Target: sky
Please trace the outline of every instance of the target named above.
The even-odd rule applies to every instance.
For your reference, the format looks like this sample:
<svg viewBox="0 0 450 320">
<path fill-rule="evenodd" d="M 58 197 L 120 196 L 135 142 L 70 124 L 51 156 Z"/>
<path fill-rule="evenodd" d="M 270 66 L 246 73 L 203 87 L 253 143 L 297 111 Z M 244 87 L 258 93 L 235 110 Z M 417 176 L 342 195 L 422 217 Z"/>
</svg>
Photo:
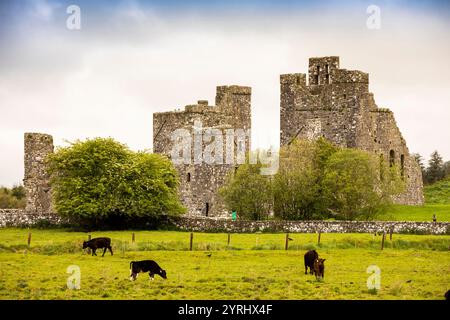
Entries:
<svg viewBox="0 0 450 320">
<path fill-rule="evenodd" d="M 11 186 L 23 181 L 23 136 L 26 131 L 53 134 L 55 146 L 65 146 L 70 141 L 98 137 L 112 137 L 135 150 L 152 149 L 152 113 L 179 109 L 198 100 L 209 100 L 213 105 L 216 86 L 237 84 L 252 87 L 252 147 L 279 146 L 279 75 L 286 73 L 307 73 L 308 57 L 340 55 L 340 68 L 369 72 L 370 89 L 378 106 L 391 108 L 411 152 L 418 152 L 427 160 L 434 150 L 438 150 L 446 161 L 450 160 L 450 40 L 450 4 L 446 1 L 225 1 L 98 1 L 19 0 L 0 2 L 0 185 Z M 68 29 L 66 23 L 73 13 L 65 11 L 71 4 L 80 7 L 81 26 L 79 30 Z M 366 23 L 374 11 L 366 12 L 371 4 L 380 8 L 380 29 L 369 29 Z"/>
</svg>

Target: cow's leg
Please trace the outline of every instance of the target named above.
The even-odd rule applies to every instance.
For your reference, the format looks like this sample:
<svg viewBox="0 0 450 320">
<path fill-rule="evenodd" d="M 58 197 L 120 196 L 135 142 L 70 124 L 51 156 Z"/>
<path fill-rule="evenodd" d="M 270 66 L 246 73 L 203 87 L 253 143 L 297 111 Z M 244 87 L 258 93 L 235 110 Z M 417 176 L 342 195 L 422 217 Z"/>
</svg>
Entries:
<svg viewBox="0 0 450 320">
<path fill-rule="evenodd" d="M 307 265 L 305 265 L 305 274 L 307 274 L 307 269 L 308 269 Z"/>
<path fill-rule="evenodd" d="M 92 256 L 95 256 L 93 255 L 97 256 L 96 253 L 96 249 L 92 249 Z"/>
<path fill-rule="evenodd" d="M 103 249 L 103 252 L 102 257 L 104 257 L 104 255 L 107 249 L 105 246 Z"/>
<path fill-rule="evenodd" d="M 151 280 L 153 281 L 154 279 L 154 273 L 150 272 L 149 275 Z"/>
<path fill-rule="evenodd" d="M 111 246 L 108 247 L 108 248 L 111 254 L 112 256 L 113 254 L 113 252 Z"/>
</svg>

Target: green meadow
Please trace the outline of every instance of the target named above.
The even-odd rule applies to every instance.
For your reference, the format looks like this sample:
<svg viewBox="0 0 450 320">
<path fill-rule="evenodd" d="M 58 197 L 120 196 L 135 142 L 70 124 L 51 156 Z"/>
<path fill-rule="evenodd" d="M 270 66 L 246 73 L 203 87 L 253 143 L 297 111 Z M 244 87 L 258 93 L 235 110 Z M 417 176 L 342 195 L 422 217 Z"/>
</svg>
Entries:
<svg viewBox="0 0 450 320">
<path fill-rule="evenodd" d="M 87 239 L 87 233 L 62 230 L 14 229 L 0 229 L 0 299 L 225 299 L 229 300 L 242 299 L 443 299 L 446 291 L 450 289 L 450 236 L 410 235 L 394 235 L 391 241 L 388 236 L 381 251 L 381 237 L 370 234 L 322 234 L 320 245 L 316 234 L 290 234 L 289 250 L 284 250 L 285 234 L 231 234 L 229 246 L 227 233 L 194 233 L 193 251 L 189 251 L 189 241 L 190 233 L 170 231 L 136 231 L 134 244 L 132 240 L 132 231 L 94 232 L 91 237 L 108 236 L 112 238 L 114 256 L 107 252 L 103 258 L 98 250 L 98 256 L 91 256 L 81 249 L 82 240 Z M 157 276 L 151 282 L 147 274 L 140 274 L 135 282 L 129 281 L 129 264 L 131 260 L 154 259 L 167 273 L 167 281 Z M 325 278 L 319 282 L 314 276 L 304 274 L 303 255 L 307 249 L 315 248 L 326 261 Z M 367 269 L 371 264 L 380 267 L 380 289 L 375 291 L 367 289 Z M 67 288 L 67 268 L 72 265 L 78 266 L 80 271 L 80 289 L 72 290 Z M 31 232 L 31 244 L 27 245 L 28 233 Z"/>
</svg>

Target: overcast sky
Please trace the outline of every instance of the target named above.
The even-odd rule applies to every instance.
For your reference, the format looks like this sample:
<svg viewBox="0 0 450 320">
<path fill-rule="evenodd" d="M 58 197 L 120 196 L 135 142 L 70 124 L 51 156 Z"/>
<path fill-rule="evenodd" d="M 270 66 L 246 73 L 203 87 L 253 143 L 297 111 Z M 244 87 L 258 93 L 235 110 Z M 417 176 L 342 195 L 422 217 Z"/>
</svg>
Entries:
<svg viewBox="0 0 450 320">
<path fill-rule="evenodd" d="M 126 144 L 135 151 L 152 148 L 152 112 L 169 111 L 206 98 L 213 105 L 216 85 L 244 85 L 252 87 L 252 138 L 255 146 L 279 145 L 279 75 L 285 73 L 307 73 L 308 57 L 339 55 L 341 68 L 361 70 L 370 73 L 370 88 L 379 107 L 387 107 L 394 111 L 397 122 L 411 152 L 418 152 L 428 159 L 430 153 L 437 149 L 446 160 L 450 160 L 450 36 L 450 5 L 444 1 L 207 1 L 94 1 L 31 0 L 27 1 L 0 1 L 0 185 L 10 186 L 23 180 L 23 132 L 41 132 L 53 135 L 56 147 L 77 139 L 110 136 Z M 66 27 L 67 7 L 73 3 L 81 8 L 81 30 L 70 30 Z M 365 11 L 373 3 L 381 9 L 381 28 L 377 30 L 367 28 L 366 21 L 370 15 Z"/>
</svg>

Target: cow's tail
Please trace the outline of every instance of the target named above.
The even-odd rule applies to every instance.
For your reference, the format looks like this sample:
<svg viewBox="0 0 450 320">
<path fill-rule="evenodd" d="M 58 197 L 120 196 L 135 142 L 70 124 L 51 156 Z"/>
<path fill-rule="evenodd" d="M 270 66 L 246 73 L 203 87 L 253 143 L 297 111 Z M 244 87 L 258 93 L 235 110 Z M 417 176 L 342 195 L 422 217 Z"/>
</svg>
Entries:
<svg viewBox="0 0 450 320">
<path fill-rule="evenodd" d="M 135 261 L 131 261 L 130 264 L 130 270 L 132 270 L 132 265 L 134 262 Z"/>
</svg>

